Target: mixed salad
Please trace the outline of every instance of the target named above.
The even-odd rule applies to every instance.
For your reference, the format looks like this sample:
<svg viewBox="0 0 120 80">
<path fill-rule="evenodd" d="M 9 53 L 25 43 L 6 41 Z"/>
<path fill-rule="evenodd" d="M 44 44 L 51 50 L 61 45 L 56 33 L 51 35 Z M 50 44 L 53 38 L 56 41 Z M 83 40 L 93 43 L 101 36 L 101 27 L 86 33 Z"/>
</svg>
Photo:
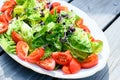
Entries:
<svg viewBox="0 0 120 80">
<path fill-rule="evenodd" d="M 95 39 L 91 34 L 91 32 L 88 27 L 84 24 L 84 19 L 76 14 L 71 10 L 69 10 L 66 6 L 61 4 L 58 2 L 53 2 L 49 0 L 6 0 L 3 4 L 0 10 L 0 44 L 5 51 L 9 54 L 13 54 L 17 55 L 20 59 L 33 64 L 40 66 L 40 67 L 50 71 L 60 69 L 66 74 L 73 74 L 78 72 L 82 69 L 89 68 L 93 67 L 98 64 L 98 53 L 102 50 L 103 44 L 104 43 L 100 40 Z"/>
</svg>

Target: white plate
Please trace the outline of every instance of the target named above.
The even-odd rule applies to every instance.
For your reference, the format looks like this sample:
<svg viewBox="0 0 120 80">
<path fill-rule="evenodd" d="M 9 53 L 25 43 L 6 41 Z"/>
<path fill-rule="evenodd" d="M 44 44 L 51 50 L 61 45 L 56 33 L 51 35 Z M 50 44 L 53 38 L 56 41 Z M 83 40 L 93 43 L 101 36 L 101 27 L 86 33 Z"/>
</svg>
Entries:
<svg viewBox="0 0 120 80">
<path fill-rule="evenodd" d="M 89 69 L 81 69 L 78 73 L 74 74 L 67 75 L 63 74 L 64 73 L 60 70 L 52 71 L 48 71 L 44 69 L 37 66 L 38 65 L 31 64 L 27 62 L 23 61 L 16 56 L 17 55 L 9 54 L 8 52 L 8 55 L 14 59 L 16 61 L 22 65 L 33 70 L 33 71 L 37 72 L 41 74 L 45 74 L 50 76 L 60 78 L 71 79 L 84 78 L 92 75 L 104 68 L 106 64 L 107 60 L 109 56 L 109 46 L 106 38 L 104 34 L 94 21 L 85 13 L 79 9 L 75 7 L 72 5 L 60 0 L 54 0 L 52 1 L 57 1 L 61 3 L 61 4 L 67 6 L 71 11 L 71 9 L 77 14 L 84 19 L 84 24 L 88 26 L 91 31 L 92 35 L 97 39 L 99 39 L 103 41 L 104 43 L 103 50 L 100 52 L 99 57 L 99 61 L 97 66 L 96 64 L 96 66 Z"/>
</svg>

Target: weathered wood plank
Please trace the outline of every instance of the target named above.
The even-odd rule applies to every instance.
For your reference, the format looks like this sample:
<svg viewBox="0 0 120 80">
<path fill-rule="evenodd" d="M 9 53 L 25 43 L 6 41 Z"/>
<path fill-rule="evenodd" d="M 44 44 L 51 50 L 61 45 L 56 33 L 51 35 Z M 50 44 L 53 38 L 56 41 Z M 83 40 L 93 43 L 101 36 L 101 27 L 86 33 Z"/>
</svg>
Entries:
<svg viewBox="0 0 120 80">
<path fill-rule="evenodd" d="M 107 70 L 97 76 L 95 80 L 99 80 L 97 79 L 102 80 L 107 80 L 104 78 L 108 75 L 105 74 L 109 72 L 109 80 L 119 80 L 120 78 L 119 74 L 120 72 L 120 68 L 119 70 L 120 66 L 120 49 L 119 44 L 120 46 L 119 40 L 120 42 L 120 35 L 119 37 L 120 31 L 119 32 L 120 22 L 120 17 L 105 31 L 105 35 L 107 36 L 108 41 L 110 45 L 110 49 L 111 51 L 110 56 L 108 60 L 108 64 L 109 70 Z"/>
<path fill-rule="evenodd" d="M 93 19 L 94 19 L 100 28 L 103 29 L 110 21 L 114 19 L 116 15 L 120 12 L 120 0 L 75 0 L 70 3 L 72 4 L 85 12 Z"/>
<path fill-rule="evenodd" d="M 45 75 L 39 74 L 29 69 L 22 66 L 11 58 L 5 53 L 5 55 L 4 53 L 1 57 L 0 55 L 0 69 L 1 67 L 4 72 L 4 75 L 2 76 L 0 76 L 0 79 L 1 80 L 1 79 L 2 78 L 6 78 L 4 79 L 2 79 L 3 80 L 7 79 L 7 78 L 11 78 L 11 80 L 34 80 L 32 79 L 36 80 L 40 79 L 44 80 L 48 79 L 46 80 L 50 80 L 53 78 Z"/>
</svg>

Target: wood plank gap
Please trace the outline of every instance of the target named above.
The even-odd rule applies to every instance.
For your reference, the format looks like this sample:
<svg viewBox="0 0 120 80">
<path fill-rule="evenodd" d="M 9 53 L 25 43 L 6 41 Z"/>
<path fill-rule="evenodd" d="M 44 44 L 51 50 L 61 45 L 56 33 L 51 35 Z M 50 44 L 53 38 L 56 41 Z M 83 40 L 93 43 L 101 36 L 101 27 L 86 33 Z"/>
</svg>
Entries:
<svg viewBox="0 0 120 80">
<path fill-rule="evenodd" d="M 0 53 L 0 56 L 4 54 L 5 52 L 3 49 Z"/>
<path fill-rule="evenodd" d="M 120 17 L 120 12 L 108 23 L 102 30 L 104 33 L 107 29 L 108 28 L 109 28 L 112 23 Z"/>
<path fill-rule="evenodd" d="M 69 0 L 68 3 L 70 3 L 74 0 Z"/>
</svg>

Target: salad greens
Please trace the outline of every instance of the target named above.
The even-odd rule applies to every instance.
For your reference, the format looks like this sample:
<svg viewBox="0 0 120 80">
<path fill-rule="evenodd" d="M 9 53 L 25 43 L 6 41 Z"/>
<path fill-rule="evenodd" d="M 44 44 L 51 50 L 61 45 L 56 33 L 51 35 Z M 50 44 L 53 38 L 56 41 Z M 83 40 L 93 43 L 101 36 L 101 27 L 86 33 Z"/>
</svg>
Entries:
<svg viewBox="0 0 120 80">
<path fill-rule="evenodd" d="M 0 44 L 2 45 L 3 49 L 9 53 L 16 53 L 15 49 L 16 47 L 16 43 L 12 40 L 11 35 L 12 31 L 15 31 L 20 34 L 24 41 L 27 42 L 30 48 L 29 52 L 31 52 L 35 49 L 40 47 L 44 47 L 45 51 L 45 55 L 42 58 L 43 60 L 51 56 L 51 53 L 56 51 L 60 52 L 68 50 L 72 51 L 71 52 L 72 56 L 80 61 L 84 60 L 86 58 L 91 54 L 100 52 L 102 50 L 103 42 L 101 41 L 97 42 L 93 42 L 91 41 L 89 36 L 90 34 L 86 32 L 82 29 L 77 27 L 75 23 L 76 19 L 77 20 L 81 18 L 73 12 L 72 11 L 64 12 L 66 11 L 62 11 L 58 14 L 55 9 L 54 12 L 54 14 L 51 14 L 49 10 L 50 9 L 44 8 L 44 6 L 45 2 L 41 2 L 39 3 L 35 1 L 37 0 L 16 0 L 17 4 L 14 9 L 13 12 L 13 16 L 14 18 L 9 25 L 8 31 L 6 33 L 2 34 L 0 34 Z"/>
</svg>

